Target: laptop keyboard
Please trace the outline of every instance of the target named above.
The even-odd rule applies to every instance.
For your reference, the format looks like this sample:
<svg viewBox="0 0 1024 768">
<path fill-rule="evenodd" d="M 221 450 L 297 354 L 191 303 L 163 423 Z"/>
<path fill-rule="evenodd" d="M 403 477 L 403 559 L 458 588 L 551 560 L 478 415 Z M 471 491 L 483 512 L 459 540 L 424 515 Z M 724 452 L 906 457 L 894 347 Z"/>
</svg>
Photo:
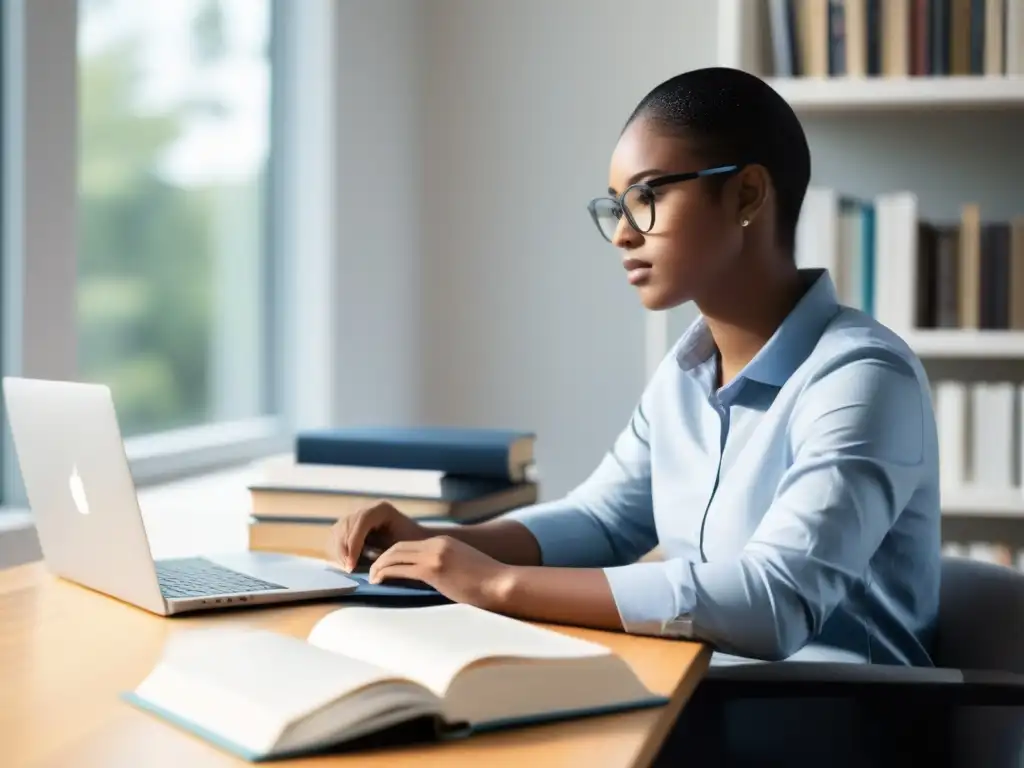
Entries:
<svg viewBox="0 0 1024 768">
<path fill-rule="evenodd" d="M 161 592 L 165 598 L 183 598 L 284 589 L 282 585 L 261 580 L 219 565 L 200 557 L 172 559 L 157 561 L 155 565 Z"/>
</svg>

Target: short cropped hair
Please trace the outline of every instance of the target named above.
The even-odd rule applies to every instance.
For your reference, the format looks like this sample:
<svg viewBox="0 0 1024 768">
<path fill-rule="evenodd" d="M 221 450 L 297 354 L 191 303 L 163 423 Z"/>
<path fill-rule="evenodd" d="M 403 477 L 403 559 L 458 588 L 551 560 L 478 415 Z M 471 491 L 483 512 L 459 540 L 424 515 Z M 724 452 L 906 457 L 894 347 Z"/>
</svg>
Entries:
<svg viewBox="0 0 1024 768">
<path fill-rule="evenodd" d="M 775 188 L 777 201 L 777 231 L 779 244 L 792 251 L 800 212 L 810 179 L 811 167 L 810 151 L 801 123 L 788 103 L 770 86 L 758 77 L 740 70 L 721 67 L 712 67 L 682 73 L 658 85 L 641 100 L 627 121 L 623 130 L 638 118 L 652 121 L 658 128 L 693 140 L 699 153 L 714 164 L 759 164 L 765 167 Z"/>
</svg>

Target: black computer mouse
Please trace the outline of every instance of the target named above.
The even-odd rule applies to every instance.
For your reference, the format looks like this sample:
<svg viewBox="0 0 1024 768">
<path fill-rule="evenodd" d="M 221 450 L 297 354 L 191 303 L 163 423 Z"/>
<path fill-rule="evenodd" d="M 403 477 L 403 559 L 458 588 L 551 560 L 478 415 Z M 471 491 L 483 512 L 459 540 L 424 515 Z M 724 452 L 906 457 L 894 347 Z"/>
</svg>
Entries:
<svg viewBox="0 0 1024 768">
<path fill-rule="evenodd" d="M 368 573 L 369 569 L 373 562 L 377 560 L 384 550 L 373 546 L 365 545 L 357 561 L 355 573 Z M 435 591 L 433 587 L 419 580 L 403 578 L 387 578 L 381 582 L 381 586 L 388 586 L 399 587 L 429 591 Z"/>
</svg>

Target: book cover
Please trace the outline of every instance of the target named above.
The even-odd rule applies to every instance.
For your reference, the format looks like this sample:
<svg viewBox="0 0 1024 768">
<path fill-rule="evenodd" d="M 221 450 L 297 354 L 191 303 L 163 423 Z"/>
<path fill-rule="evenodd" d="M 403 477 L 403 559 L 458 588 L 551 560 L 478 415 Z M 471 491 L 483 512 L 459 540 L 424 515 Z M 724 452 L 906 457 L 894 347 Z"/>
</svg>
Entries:
<svg viewBox="0 0 1024 768">
<path fill-rule="evenodd" d="M 501 429 L 426 426 L 422 427 L 349 427 L 301 431 L 296 438 L 296 460 L 300 463 L 346 465 L 408 469 L 434 470 L 457 476 L 501 478 L 518 481 L 524 479 L 529 465 L 533 462 L 533 446 L 535 435 L 529 432 Z"/>
</svg>

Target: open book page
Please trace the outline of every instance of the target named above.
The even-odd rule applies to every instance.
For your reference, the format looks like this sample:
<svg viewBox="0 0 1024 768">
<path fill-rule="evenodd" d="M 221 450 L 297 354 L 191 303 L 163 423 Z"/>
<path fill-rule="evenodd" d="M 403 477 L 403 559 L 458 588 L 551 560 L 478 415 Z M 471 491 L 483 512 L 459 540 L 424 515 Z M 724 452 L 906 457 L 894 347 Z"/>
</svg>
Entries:
<svg viewBox="0 0 1024 768">
<path fill-rule="evenodd" d="M 385 668 L 423 684 L 440 697 L 444 696 L 454 678 L 460 671 L 474 662 L 495 657 L 534 659 L 580 659 L 612 656 L 610 650 L 603 646 L 537 627 L 518 620 L 462 604 L 446 605 L 402 609 L 348 607 L 337 610 L 321 619 L 308 636 L 311 644 Z"/>
<path fill-rule="evenodd" d="M 393 672 L 316 648 L 298 638 L 265 631 L 233 628 L 188 631 L 172 636 L 159 663 L 133 693 L 145 703 L 199 727 L 255 755 L 272 752 L 289 727 L 332 702 L 382 682 L 397 679 Z M 355 704 L 343 719 L 360 720 L 374 715 Z"/>
</svg>

